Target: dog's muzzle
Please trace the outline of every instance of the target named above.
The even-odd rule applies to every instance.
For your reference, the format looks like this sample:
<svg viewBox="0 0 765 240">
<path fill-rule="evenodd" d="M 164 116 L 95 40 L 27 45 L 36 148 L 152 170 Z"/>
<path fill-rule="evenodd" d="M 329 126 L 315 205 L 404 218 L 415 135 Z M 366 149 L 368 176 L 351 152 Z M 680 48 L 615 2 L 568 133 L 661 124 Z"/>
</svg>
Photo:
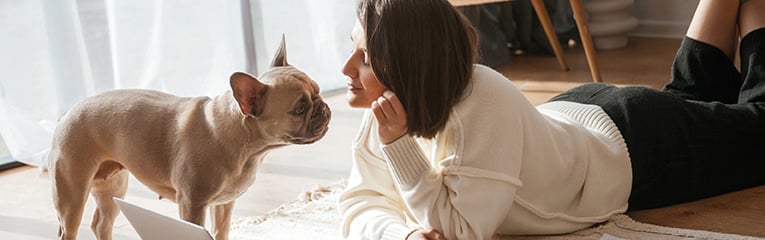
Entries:
<svg viewBox="0 0 765 240">
<path fill-rule="evenodd" d="M 314 107 L 313 112 L 306 128 L 305 136 L 302 138 L 296 138 L 292 140 L 293 143 L 298 144 L 308 144 L 313 143 L 325 136 L 328 129 L 328 125 L 331 118 L 331 113 L 330 109 L 326 103 L 322 100 L 316 100 L 314 103 Z"/>
</svg>

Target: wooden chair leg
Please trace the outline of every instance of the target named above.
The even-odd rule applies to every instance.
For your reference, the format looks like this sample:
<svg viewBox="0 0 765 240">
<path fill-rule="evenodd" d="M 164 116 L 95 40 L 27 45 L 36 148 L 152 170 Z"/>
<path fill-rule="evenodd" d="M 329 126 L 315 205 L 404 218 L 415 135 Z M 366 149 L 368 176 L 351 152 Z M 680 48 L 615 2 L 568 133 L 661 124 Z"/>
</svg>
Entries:
<svg viewBox="0 0 765 240">
<path fill-rule="evenodd" d="M 580 34 L 580 38 L 586 55 L 587 60 L 592 76 L 594 82 L 602 82 L 598 64 L 597 62 L 595 50 L 587 22 L 587 18 L 585 10 L 583 5 L 582 0 L 570 0 L 570 2 L 574 15 L 575 20 Z"/>
<path fill-rule="evenodd" d="M 563 55 L 563 51 L 559 41 L 556 33 L 553 27 L 548 13 L 545 7 L 543 0 L 531 0 L 532 5 L 542 25 L 546 35 L 557 59 L 563 71 L 568 71 L 569 69 Z"/>
</svg>

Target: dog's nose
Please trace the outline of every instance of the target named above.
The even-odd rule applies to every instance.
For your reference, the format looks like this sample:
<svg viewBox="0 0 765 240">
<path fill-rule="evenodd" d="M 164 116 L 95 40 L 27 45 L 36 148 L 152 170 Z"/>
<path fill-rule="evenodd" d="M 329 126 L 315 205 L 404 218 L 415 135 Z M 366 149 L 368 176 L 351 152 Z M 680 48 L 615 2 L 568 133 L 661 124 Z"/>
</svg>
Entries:
<svg viewBox="0 0 765 240">
<path fill-rule="evenodd" d="M 322 100 L 316 100 L 314 103 L 314 108 L 306 129 L 305 136 L 296 141 L 293 141 L 293 143 L 300 144 L 309 144 L 317 141 L 326 135 L 328 129 L 328 125 L 331 118 L 331 111 L 327 104 Z"/>
<path fill-rule="evenodd" d="M 325 102 L 321 100 L 316 100 L 314 104 L 315 108 L 313 112 L 311 120 L 309 126 L 309 130 L 317 135 L 322 135 L 326 132 L 329 122 L 331 118 L 331 110 Z"/>
<path fill-rule="evenodd" d="M 328 123 L 331 117 L 331 111 L 327 104 L 323 101 L 321 100 L 317 100 L 316 103 L 317 104 L 316 111 L 313 112 L 314 117 L 320 116 L 320 117 Z"/>
</svg>

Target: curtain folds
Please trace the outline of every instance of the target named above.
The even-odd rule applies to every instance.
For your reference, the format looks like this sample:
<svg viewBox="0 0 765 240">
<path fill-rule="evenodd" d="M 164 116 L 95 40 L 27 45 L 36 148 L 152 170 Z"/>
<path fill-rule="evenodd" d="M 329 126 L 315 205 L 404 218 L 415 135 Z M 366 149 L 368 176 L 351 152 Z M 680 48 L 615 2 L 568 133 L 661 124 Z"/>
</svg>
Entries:
<svg viewBox="0 0 765 240">
<path fill-rule="evenodd" d="M 181 96 L 218 95 L 229 89 L 228 78 L 232 72 L 253 69 L 249 64 L 258 63 L 254 75 L 266 68 L 283 32 L 287 37 L 288 58 L 291 64 L 303 70 L 317 81 L 325 92 L 345 85 L 339 70 L 351 45 L 348 37 L 354 21 L 355 1 L 269 0 L 177 0 L 173 1 L 139 0 L 122 1 L 118 0 L 0 0 L 0 78 L 0 133 L 14 159 L 35 166 L 44 166 L 57 118 L 73 105 L 86 97 L 109 90 L 129 88 L 154 89 Z"/>
</svg>

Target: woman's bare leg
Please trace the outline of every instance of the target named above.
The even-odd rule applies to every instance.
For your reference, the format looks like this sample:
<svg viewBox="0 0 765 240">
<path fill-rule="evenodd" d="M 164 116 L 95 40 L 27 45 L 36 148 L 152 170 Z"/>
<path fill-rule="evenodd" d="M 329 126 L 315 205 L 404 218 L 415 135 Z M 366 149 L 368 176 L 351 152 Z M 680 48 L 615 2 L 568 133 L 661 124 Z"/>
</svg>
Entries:
<svg viewBox="0 0 765 240">
<path fill-rule="evenodd" d="M 722 50 L 730 59 L 734 59 L 738 38 L 737 25 L 739 9 L 739 0 L 701 0 L 698 5 L 686 34 L 690 38 L 712 45 Z"/>
<path fill-rule="evenodd" d="M 765 27 L 765 17 L 762 15 L 765 14 L 765 1 L 759 0 L 745 0 L 741 2 L 741 7 L 739 17 L 739 23 L 741 36 L 745 36 L 752 31 Z"/>
<path fill-rule="evenodd" d="M 742 36 L 740 50 L 741 73 L 743 77 L 743 83 L 739 95 L 738 103 L 754 103 L 765 104 L 765 45 L 762 44 L 765 34 L 764 30 L 757 30 L 765 27 L 765 17 L 762 16 L 765 11 L 765 0 L 744 0 L 741 5 L 739 21 L 740 29 Z"/>
</svg>

